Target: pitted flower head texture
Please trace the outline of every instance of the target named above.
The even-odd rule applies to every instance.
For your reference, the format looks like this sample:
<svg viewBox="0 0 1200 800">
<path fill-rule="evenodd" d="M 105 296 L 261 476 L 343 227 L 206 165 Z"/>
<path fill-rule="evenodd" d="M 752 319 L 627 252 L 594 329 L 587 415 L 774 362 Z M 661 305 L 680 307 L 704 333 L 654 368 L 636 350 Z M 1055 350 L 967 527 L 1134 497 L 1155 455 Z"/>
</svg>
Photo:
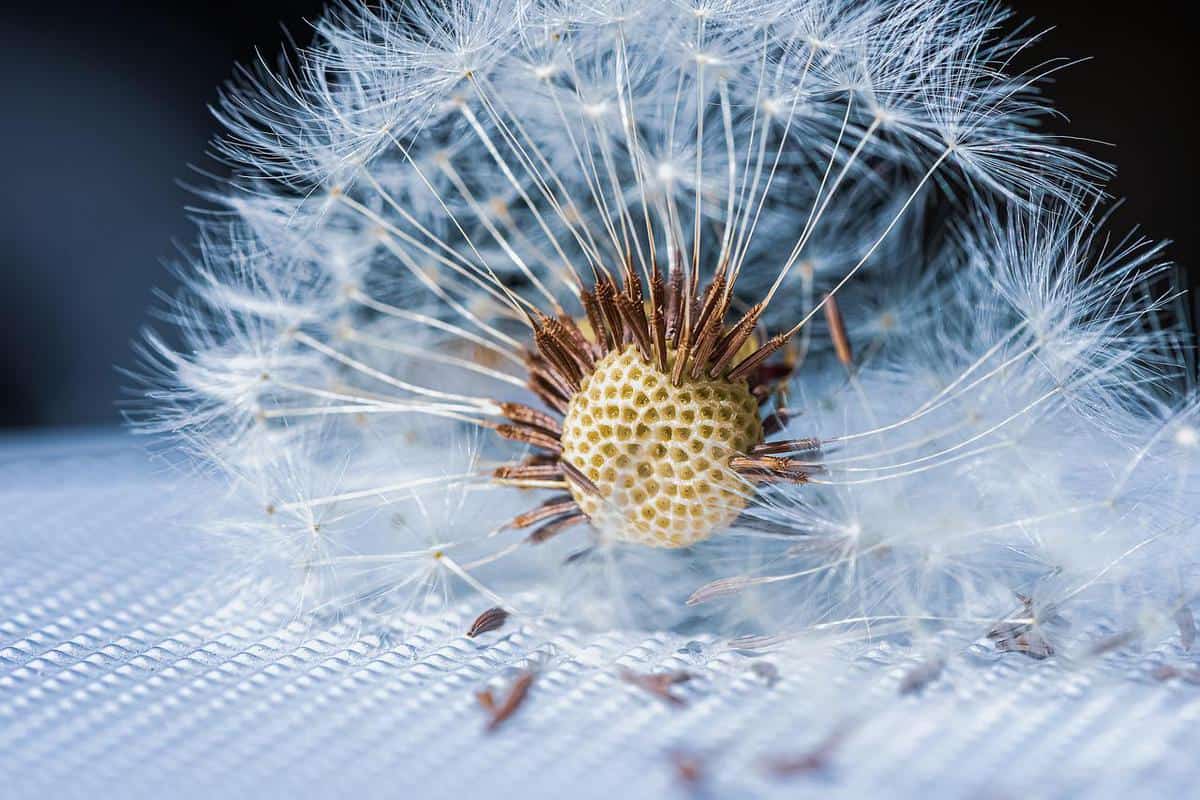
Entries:
<svg viewBox="0 0 1200 800">
<path fill-rule="evenodd" d="M 1186 313 L 1160 245 L 1105 233 L 1104 166 L 1046 130 L 1045 80 L 1057 67 L 1001 6 L 977 0 L 457 0 L 335 4 L 316 25 L 312 45 L 239 74 L 216 106 L 225 131 L 215 148 L 234 176 L 208 190 L 195 255 L 177 268 L 185 287 L 166 312 L 187 341 L 176 350 L 151 333 L 144 348 L 148 430 L 168 431 L 230 484 L 230 507 L 210 523 L 235 549 L 238 569 L 314 607 L 369 603 L 415 615 L 434 614 L 459 591 L 513 614 L 559 614 L 599 625 L 701 623 L 754 643 L 825 639 L 845 643 L 952 628 L 1036 656 L 1052 651 L 1056 621 L 1093 615 L 1160 636 L 1197 590 L 1197 412 Z"/>
<path fill-rule="evenodd" d="M 675 547 L 689 545 L 723 531 L 744 506 L 744 484 L 728 467 L 732 459 L 763 441 L 758 403 L 743 382 L 702 378 L 682 380 L 677 387 L 668 373 L 645 361 L 633 346 L 606 355 L 571 400 L 564 422 L 562 458 L 585 474 L 598 491 L 588 492 L 571 483 L 571 492 L 593 525 L 620 538 L 648 545 Z"/>
</svg>

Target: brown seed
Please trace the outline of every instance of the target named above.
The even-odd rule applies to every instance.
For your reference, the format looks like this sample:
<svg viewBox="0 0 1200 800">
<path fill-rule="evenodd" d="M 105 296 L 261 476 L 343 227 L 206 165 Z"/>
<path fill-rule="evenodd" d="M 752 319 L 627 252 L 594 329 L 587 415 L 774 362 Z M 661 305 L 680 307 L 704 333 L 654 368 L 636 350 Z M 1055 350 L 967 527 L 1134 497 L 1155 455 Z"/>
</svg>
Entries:
<svg viewBox="0 0 1200 800">
<path fill-rule="evenodd" d="M 626 331 L 615 299 L 616 291 L 609 279 L 605 277 L 597 282 L 595 289 L 595 296 L 605 322 L 605 329 L 609 334 L 609 349 L 616 349 L 624 343 Z"/>
<path fill-rule="evenodd" d="M 735 365 L 728 375 L 728 380 L 732 381 L 744 379 L 786 343 L 787 335 L 781 334 L 771 338 L 757 350 Z"/>
<path fill-rule="evenodd" d="M 527 541 L 532 544 L 541 544 L 573 526 L 588 520 L 587 516 L 581 510 L 577 510 L 545 524 L 535 530 L 528 536 Z"/>
<path fill-rule="evenodd" d="M 791 777 L 821 770 L 828 764 L 828 757 L 824 752 L 814 751 L 796 756 L 778 757 L 770 759 L 766 762 L 766 768 L 769 773 L 777 777 Z"/>
<path fill-rule="evenodd" d="M 718 344 L 714 354 L 708 376 L 715 379 L 729 364 L 745 343 L 753 334 L 756 328 L 763 309 L 761 302 L 748 310 L 745 314 L 722 338 Z"/>
<path fill-rule="evenodd" d="M 544 327 L 538 327 L 534 333 L 534 338 L 538 351 L 552 368 L 558 377 L 568 388 L 571 395 L 579 390 L 584 373 L 582 365 L 568 354 L 561 343 Z"/>
<path fill-rule="evenodd" d="M 513 422 L 533 427 L 558 437 L 561 433 L 561 424 L 551 416 L 521 403 L 509 402 L 503 402 L 499 404 L 501 415 Z"/>
<path fill-rule="evenodd" d="M 560 413 L 565 413 L 569 400 L 573 396 L 573 392 L 563 380 L 556 370 L 541 358 L 527 358 L 527 367 L 529 371 L 528 386 L 549 406 Z"/>
<path fill-rule="evenodd" d="M 682 380 L 689 358 L 692 330 L 689 324 L 689 309 L 685 307 L 682 317 L 682 328 L 679 334 L 678 345 L 676 351 L 676 359 L 671 371 L 670 377 L 672 386 L 678 387 L 682 384 Z"/>
<path fill-rule="evenodd" d="M 627 276 L 625 297 L 629 301 L 632 313 L 632 324 L 640 330 L 645 331 L 648 341 L 652 338 L 650 325 L 646 313 L 644 288 L 640 277 L 630 264 L 630 270 Z"/>
<path fill-rule="evenodd" d="M 649 363 L 652 358 L 651 333 L 645 321 L 643 306 L 641 300 L 634 301 L 624 294 L 616 296 L 616 305 L 626 326 L 627 330 L 631 332 L 635 343 L 643 359 Z"/>
<path fill-rule="evenodd" d="M 495 479 L 503 481 L 549 481 L 560 480 L 563 476 L 561 467 L 558 462 L 546 464 L 532 464 L 506 465 L 496 468 L 492 474 Z"/>
<path fill-rule="evenodd" d="M 996 635 L 988 634 L 996 643 L 997 650 L 1001 652 L 1015 652 L 1020 653 L 1036 660 L 1042 660 L 1054 654 L 1054 647 L 1038 632 L 1032 628 L 1022 633 L 1016 634 L 1012 633 Z"/>
<path fill-rule="evenodd" d="M 844 724 L 834 730 L 812 749 L 794 756 L 775 757 L 766 761 L 764 766 L 769 774 L 782 778 L 799 776 L 825 770 L 829 765 L 833 754 L 845 739 L 849 731 L 848 726 Z"/>
<path fill-rule="evenodd" d="M 669 691 L 675 685 L 692 680 L 693 674 L 682 670 L 656 673 L 641 673 L 623 668 L 620 673 L 621 679 L 673 705 L 680 706 L 686 705 L 686 701 Z"/>
<path fill-rule="evenodd" d="M 720 336 L 723 325 L 723 321 L 728 304 L 728 296 L 725 291 L 726 279 L 723 274 L 718 273 L 703 295 L 700 312 L 695 322 L 694 329 L 702 333 L 711 328 L 715 328 L 713 344 Z"/>
<path fill-rule="evenodd" d="M 823 309 L 838 360 L 849 369 L 853 364 L 853 356 L 851 346 L 835 296 L 831 294 L 826 294 Z"/>
<path fill-rule="evenodd" d="M 660 372 L 665 372 L 667 368 L 667 347 L 665 294 L 666 288 L 660 272 L 656 270 L 652 273 L 651 284 L 651 296 L 649 325 L 652 331 L 657 365 Z"/>
<path fill-rule="evenodd" d="M 530 428 L 509 424 L 495 425 L 496 432 L 502 437 L 509 440 L 525 443 L 556 454 L 561 452 L 561 444 L 558 438 Z"/>
<path fill-rule="evenodd" d="M 525 700 L 534 680 L 534 673 L 524 670 L 513 682 L 503 700 L 498 704 L 490 688 L 476 693 L 476 698 L 482 708 L 489 713 L 490 717 L 486 727 L 487 732 L 494 731 L 517 711 Z"/>
<path fill-rule="evenodd" d="M 821 443 L 819 439 L 811 438 L 761 443 L 750 450 L 750 455 L 777 455 L 796 452 L 819 452 L 821 448 Z"/>
<path fill-rule="evenodd" d="M 796 483 L 807 483 L 814 468 L 809 464 L 791 459 L 768 456 L 738 456 L 730 460 L 730 468 L 742 475 L 752 480 L 771 482 L 772 481 L 784 481 Z"/>
<path fill-rule="evenodd" d="M 643 288 L 640 277 L 635 268 L 633 262 L 632 254 L 627 252 L 623 264 L 624 294 L 631 299 L 640 301 L 643 297 Z"/>
<path fill-rule="evenodd" d="M 527 527 L 541 521 L 577 510 L 578 506 L 570 495 L 563 495 L 559 494 L 549 499 L 538 507 L 514 517 L 507 527 L 518 529 Z"/>
<path fill-rule="evenodd" d="M 484 633 L 500 629 L 506 622 L 510 613 L 500 607 L 493 607 L 480 614 L 475 620 L 465 635 L 469 638 L 474 638 Z"/>
<path fill-rule="evenodd" d="M 574 318 L 563 313 L 555 321 L 571 343 L 573 352 L 577 353 L 587 368 L 593 367 L 596 359 L 596 353 L 590 342 L 585 336 Z"/>
<path fill-rule="evenodd" d="M 1089 651 L 1090 655 L 1099 655 L 1120 649 L 1140 638 L 1137 631 L 1132 630 L 1122 632 L 1103 638 L 1093 644 Z"/>
<path fill-rule="evenodd" d="M 668 275 L 666 317 L 666 336 L 671 347 L 677 347 L 682 324 L 682 308 L 684 291 L 683 284 L 684 278 L 681 261 L 681 256 L 677 250 Z"/>
<path fill-rule="evenodd" d="M 1182 669 L 1169 665 L 1161 665 L 1152 672 L 1154 678 L 1160 681 L 1172 680 L 1177 678 L 1191 684 L 1200 685 L 1200 669 L 1192 668 L 1186 669 Z"/>
<path fill-rule="evenodd" d="M 721 336 L 721 320 L 714 315 L 705 327 L 699 328 L 700 334 L 692 350 L 691 356 L 693 363 L 691 371 L 691 376 L 693 380 L 700 378 L 702 374 L 706 374 L 712 352 Z"/>
<path fill-rule="evenodd" d="M 780 678 L 779 670 L 774 664 L 768 661 L 756 661 L 751 668 L 752 672 L 759 678 L 765 682 L 768 687 L 774 687 Z"/>
<path fill-rule="evenodd" d="M 593 556 L 596 551 L 596 547 L 590 546 L 569 554 L 562 562 L 564 566 L 584 562 Z"/>
<path fill-rule="evenodd" d="M 995 642 L 997 650 L 1001 652 L 1017 652 L 1038 660 L 1044 659 L 1054 654 L 1054 649 L 1032 622 L 1026 621 L 1040 618 L 1035 614 L 1032 598 L 1019 594 L 1017 596 L 1023 607 L 1022 613 L 1025 618 L 1019 621 L 1000 621 L 986 635 Z M 1042 618 L 1054 618 L 1055 613 L 1052 606 L 1043 610 Z"/>
<path fill-rule="evenodd" d="M 559 318 L 546 318 L 544 322 L 545 328 L 557 345 L 559 349 L 584 376 L 595 365 L 585 340 L 572 319 L 565 315 Z"/>
<path fill-rule="evenodd" d="M 1178 677 L 1179 671 L 1175 666 L 1163 664 L 1158 666 L 1153 670 L 1152 675 L 1156 680 L 1165 681 Z"/>
<path fill-rule="evenodd" d="M 581 302 L 593 331 L 595 340 L 593 350 L 597 358 L 612 349 L 610 337 L 602 311 L 594 293 L 586 291 L 581 291 Z"/>
<path fill-rule="evenodd" d="M 940 658 L 933 658 L 917 665 L 904 674 L 899 686 L 900 694 L 910 694 L 920 691 L 933 682 L 940 676 L 944 668 L 944 661 Z"/>
<path fill-rule="evenodd" d="M 701 758 L 697 755 L 679 751 L 673 751 L 670 757 L 678 780 L 687 787 L 695 787 L 704 781 L 704 764 Z"/>
</svg>

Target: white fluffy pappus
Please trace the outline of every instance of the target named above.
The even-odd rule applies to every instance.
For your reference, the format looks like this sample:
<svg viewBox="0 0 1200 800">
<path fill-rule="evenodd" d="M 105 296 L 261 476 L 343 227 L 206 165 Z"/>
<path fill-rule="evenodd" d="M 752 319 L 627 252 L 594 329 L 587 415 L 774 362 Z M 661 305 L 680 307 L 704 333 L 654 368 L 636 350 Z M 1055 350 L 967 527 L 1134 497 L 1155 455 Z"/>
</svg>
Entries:
<svg viewBox="0 0 1200 800">
<path fill-rule="evenodd" d="M 333 7 L 316 26 L 316 41 L 277 66 L 243 71 L 216 109 L 226 130 L 216 149 L 236 177 L 210 191 L 197 255 L 178 268 L 185 287 L 166 312 L 188 340 L 182 352 L 148 338 L 144 430 L 175 433 L 192 453 L 230 478 L 232 511 L 213 524 L 249 572 L 295 590 L 308 609 L 366 602 L 416 615 L 436 613 L 460 590 L 516 614 L 562 616 L 596 625 L 705 626 L 747 649 L 794 641 L 854 642 L 948 630 L 1037 656 L 1054 651 L 1054 620 L 1099 617 L 1154 636 L 1195 597 L 1198 564 L 1196 456 L 1200 435 L 1185 321 L 1161 247 L 1132 238 L 1111 242 L 1097 217 L 1107 168 L 1039 127 L 1051 112 L 1040 86 L 1059 61 L 1020 70 L 1037 38 L 1014 32 L 1006 10 L 979 0 L 742 0 L 554 2 L 550 0 L 419 0 Z M 581 497 L 627 514 L 632 504 L 564 460 L 562 419 L 601 356 L 633 347 L 681 386 L 703 374 L 755 389 L 767 434 L 713 468 L 729 495 L 663 501 L 679 515 L 730 512 L 691 547 L 650 548 L 588 519 Z"/>
</svg>

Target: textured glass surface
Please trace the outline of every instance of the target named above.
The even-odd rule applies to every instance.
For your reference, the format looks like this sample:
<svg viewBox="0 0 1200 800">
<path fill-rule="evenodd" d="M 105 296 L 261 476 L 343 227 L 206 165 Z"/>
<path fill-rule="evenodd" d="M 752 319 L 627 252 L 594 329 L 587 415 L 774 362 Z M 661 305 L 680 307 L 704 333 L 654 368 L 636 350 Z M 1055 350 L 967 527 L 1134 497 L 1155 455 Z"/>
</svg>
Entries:
<svg viewBox="0 0 1200 800">
<path fill-rule="evenodd" d="M 727 797 L 1185 797 L 1200 787 L 1200 687 L 1183 679 L 1162 680 L 1161 666 L 1195 667 L 1175 634 L 1155 649 L 1121 648 L 1087 665 L 998 654 L 985 642 L 970 644 L 921 690 L 904 693 L 923 668 L 909 651 L 884 643 L 855 660 L 837 664 L 783 651 L 756 657 L 731 650 L 718 640 L 639 632 L 586 634 L 548 623 L 509 626 L 471 641 L 462 634 L 482 606 L 477 601 L 403 636 L 386 621 L 339 616 L 294 618 L 285 608 L 242 607 L 217 591 L 217 559 L 188 524 L 213 488 L 156 467 L 128 436 L 75 434 L 67 437 L 0 440 L 0 797 L 581 797 L 614 798 L 688 796 L 678 761 L 697 766 L 710 796 Z M 474 694 L 490 684 L 498 693 L 525 667 L 539 670 L 525 704 L 492 734 Z M 766 768 L 771 758 L 810 754 L 838 730 L 829 713 L 840 701 L 855 713 L 817 770 L 780 778 Z M 669 704 L 620 679 L 621 667 L 642 672 L 684 669 L 695 678 L 672 689 L 685 704 Z M 839 669 L 836 698 L 812 696 L 813 670 Z M 1111 632 L 1095 626 L 1067 634 L 1094 638 Z"/>
</svg>

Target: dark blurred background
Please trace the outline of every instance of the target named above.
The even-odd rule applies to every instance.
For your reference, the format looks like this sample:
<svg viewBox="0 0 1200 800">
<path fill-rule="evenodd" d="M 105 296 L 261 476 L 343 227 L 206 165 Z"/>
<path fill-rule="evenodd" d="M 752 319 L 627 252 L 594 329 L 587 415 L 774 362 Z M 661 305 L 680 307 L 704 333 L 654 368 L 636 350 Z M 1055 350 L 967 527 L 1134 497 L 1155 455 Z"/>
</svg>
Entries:
<svg viewBox="0 0 1200 800">
<path fill-rule="evenodd" d="M 152 288 L 172 286 L 161 262 L 193 237 L 183 209 L 193 198 L 177 182 L 193 177 L 189 164 L 213 168 L 203 154 L 216 128 L 206 108 L 236 62 L 248 63 L 258 50 L 273 59 L 287 30 L 301 43 L 311 38 L 305 21 L 319 14 L 321 2 L 165 3 L 150 9 L 115 2 L 58 0 L 5 11 L 0 17 L 0 151 L 3 155 L 0 201 L 0 428 L 115 423 L 121 386 L 129 383 L 113 367 L 133 364 L 130 348 L 152 302 Z M 1120 171 L 1111 191 L 1129 199 L 1115 219 L 1119 228 L 1139 224 L 1149 236 L 1175 239 L 1171 256 L 1200 275 L 1197 257 L 1194 61 L 1197 27 L 1191 9 L 1182 2 L 1108 3 L 1091 0 L 1011 0 L 1020 15 L 1036 17 L 1035 27 L 1057 27 L 1039 53 L 1095 59 L 1062 73 L 1051 93 L 1071 119 L 1070 132 L 1117 145 L 1088 147 L 1094 153 L 1118 163 Z"/>
</svg>

